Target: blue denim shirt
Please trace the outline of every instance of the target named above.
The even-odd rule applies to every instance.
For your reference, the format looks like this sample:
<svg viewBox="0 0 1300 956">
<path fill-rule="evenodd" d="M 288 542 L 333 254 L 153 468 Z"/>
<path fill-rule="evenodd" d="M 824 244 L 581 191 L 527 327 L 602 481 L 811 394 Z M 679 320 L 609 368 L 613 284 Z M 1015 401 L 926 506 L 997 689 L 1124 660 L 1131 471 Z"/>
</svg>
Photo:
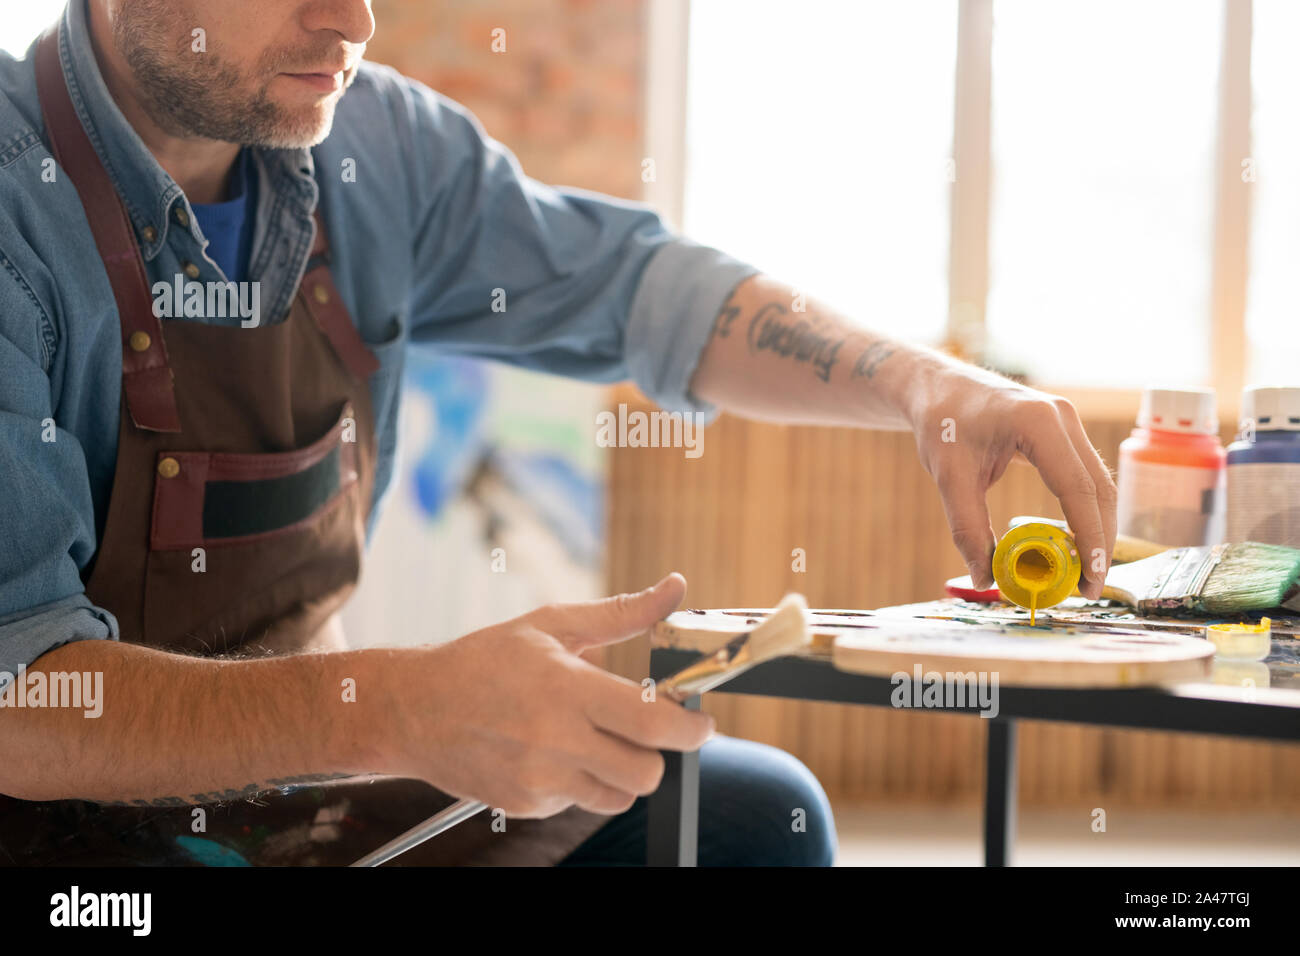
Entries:
<svg viewBox="0 0 1300 956">
<path fill-rule="evenodd" d="M 397 411 L 405 351 L 420 345 L 601 383 L 630 379 L 666 409 L 715 412 L 689 394 L 688 385 L 714 318 L 732 288 L 756 269 L 672 234 L 649 207 L 587 192 L 552 188 L 525 177 L 512 153 L 493 140 L 464 108 L 388 68 L 365 63 L 339 103 L 330 136 L 313 150 L 254 150 L 258 197 L 249 279 L 260 281 L 262 322 L 286 318 L 313 239 L 312 211 L 319 203 L 329 230 L 335 280 L 359 330 L 382 364 L 370 380 L 380 450 L 372 524 L 393 470 Z M 115 302 L 74 186 L 59 169 L 51 179 L 33 66 L 34 46 L 21 61 L 0 53 L 0 671 L 12 672 L 72 639 L 119 638 L 116 619 L 85 598 L 80 574 L 96 550 L 113 481 L 119 421 L 121 343 Z M 96 65 L 83 0 L 70 0 L 60 54 L 74 104 L 135 225 L 151 286 L 197 264 L 200 282 L 226 280 L 212 259 L 187 199 L 117 109 Z M 492 310 L 495 289 L 505 289 L 505 312 Z M 162 319 L 239 323 L 230 319 Z"/>
</svg>

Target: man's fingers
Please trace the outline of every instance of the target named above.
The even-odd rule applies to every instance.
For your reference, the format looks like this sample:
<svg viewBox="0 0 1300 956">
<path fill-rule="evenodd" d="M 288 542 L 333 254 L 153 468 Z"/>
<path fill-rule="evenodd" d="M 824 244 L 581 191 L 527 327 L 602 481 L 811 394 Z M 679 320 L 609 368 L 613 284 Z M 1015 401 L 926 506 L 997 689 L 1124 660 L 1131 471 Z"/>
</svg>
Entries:
<svg viewBox="0 0 1300 956">
<path fill-rule="evenodd" d="M 1052 405 L 1053 415 L 1044 415 L 1027 428 L 1021 438 L 1021 449 L 1039 472 L 1048 488 L 1059 500 L 1078 549 L 1083 572 L 1079 590 L 1085 596 L 1094 599 L 1100 595 L 1105 575 L 1094 570 L 1096 549 L 1108 557 L 1109 552 L 1099 504 L 1097 484 L 1078 453 L 1059 412 Z"/>
<path fill-rule="evenodd" d="M 602 783 L 619 791 L 645 796 L 657 789 L 664 772 L 664 760 L 660 751 L 635 745 L 592 726 L 587 745 L 583 753 L 583 760 L 586 771 Z"/>
<path fill-rule="evenodd" d="M 980 486 L 976 468 L 971 465 L 967 467 L 952 467 L 937 473 L 936 478 L 953 541 L 969 570 L 975 589 L 985 589 L 993 587 L 992 556 L 996 542 L 987 507 L 984 488 Z"/>
<path fill-rule="evenodd" d="M 1092 477 L 1095 485 L 1104 538 L 1104 552 L 1100 553 L 1089 551 L 1081 554 L 1085 574 L 1095 582 L 1103 582 L 1110 565 L 1117 534 L 1117 489 L 1105 462 L 1087 437 L 1077 413 L 1071 405 L 1061 413 L 1069 435 L 1080 458 Z"/>
<path fill-rule="evenodd" d="M 575 787 L 575 804 L 582 809 L 592 813 L 607 815 L 613 815 L 623 813 L 631 807 L 635 800 L 635 794 L 623 791 L 605 784 L 588 773 L 580 772 L 580 778 Z"/>
<path fill-rule="evenodd" d="M 713 733 L 715 722 L 708 714 L 687 710 L 672 700 L 661 696 L 646 702 L 640 685 L 602 673 L 588 684 L 585 713 L 595 727 L 638 746 L 662 750 L 689 752 L 699 749 Z"/>
<path fill-rule="evenodd" d="M 528 616 L 531 623 L 554 636 L 576 653 L 586 648 L 615 642 L 641 634 L 656 622 L 666 617 L 680 605 L 687 589 L 683 575 L 673 572 L 651 587 L 636 593 L 625 593 L 594 601 L 552 605 L 541 608 Z"/>
</svg>

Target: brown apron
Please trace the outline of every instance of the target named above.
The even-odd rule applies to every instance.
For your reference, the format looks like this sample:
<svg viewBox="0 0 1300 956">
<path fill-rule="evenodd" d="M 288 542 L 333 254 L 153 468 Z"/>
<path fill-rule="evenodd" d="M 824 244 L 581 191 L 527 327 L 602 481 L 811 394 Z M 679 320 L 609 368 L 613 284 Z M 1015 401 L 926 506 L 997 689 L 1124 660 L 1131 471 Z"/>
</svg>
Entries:
<svg viewBox="0 0 1300 956">
<path fill-rule="evenodd" d="M 338 611 L 357 584 L 375 472 L 376 448 L 368 378 L 379 364 L 360 337 L 331 277 L 326 229 L 318 213 L 312 253 L 287 320 L 246 328 L 172 319 L 164 330 L 154 313 L 144 266 L 126 211 L 75 113 L 59 61 L 56 31 L 43 35 L 36 56 L 38 88 L 52 152 L 79 192 L 115 295 L 121 326 L 123 381 L 116 470 L 104 532 L 85 586 L 89 599 L 117 616 L 122 640 L 190 654 L 236 656 L 344 648 Z M 111 808 L 83 801 L 26 802 L 0 797 L 0 863 L 344 864 L 353 861 L 447 805 L 453 798 L 417 780 L 379 778 L 271 791 L 250 800 L 208 806 L 204 830 L 194 831 L 194 807 Z M 573 808 L 545 821 L 499 821 L 486 812 L 395 861 L 408 864 L 555 863 L 609 819 Z"/>
</svg>

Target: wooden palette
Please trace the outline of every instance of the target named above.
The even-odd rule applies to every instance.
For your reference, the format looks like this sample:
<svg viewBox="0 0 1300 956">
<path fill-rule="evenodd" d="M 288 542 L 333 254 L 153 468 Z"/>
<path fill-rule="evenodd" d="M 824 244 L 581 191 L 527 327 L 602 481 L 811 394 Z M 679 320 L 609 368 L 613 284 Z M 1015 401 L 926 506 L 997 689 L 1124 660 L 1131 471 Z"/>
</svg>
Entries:
<svg viewBox="0 0 1300 956">
<path fill-rule="evenodd" d="M 811 610 L 812 655 L 829 657 L 839 670 L 886 677 L 902 672 L 911 675 L 919 664 L 923 672 L 997 672 L 1000 684 L 1051 687 L 1132 687 L 1208 679 L 1215 647 L 1203 638 L 1137 628 L 1089 628 L 1075 622 L 1053 622 L 1037 627 L 938 617 L 911 617 L 890 613 L 898 608 L 879 611 Z M 654 626 L 651 632 L 653 645 L 712 652 L 739 633 L 751 630 L 771 611 L 758 609 L 680 610 Z"/>
</svg>

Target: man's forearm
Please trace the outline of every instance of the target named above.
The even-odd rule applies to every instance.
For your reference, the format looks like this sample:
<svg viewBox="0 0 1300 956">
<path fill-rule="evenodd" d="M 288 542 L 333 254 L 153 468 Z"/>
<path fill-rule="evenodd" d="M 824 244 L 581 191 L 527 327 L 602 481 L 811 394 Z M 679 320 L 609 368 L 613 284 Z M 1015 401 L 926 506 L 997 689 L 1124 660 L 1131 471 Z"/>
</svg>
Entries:
<svg viewBox="0 0 1300 956">
<path fill-rule="evenodd" d="M 380 771 L 377 743 L 383 731 L 383 715 L 391 712 L 379 673 L 379 656 L 403 652 L 369 650 L 244 660 L 223 660 L 187 657 L 115 641 L 82 641 L 60 647 L 42 656 L 25 674 L 28 685 L 36 672 L 102 674 L 102 715 L 89 718 L 80 707 L 0 707 L 0 792 L 23 799 L 44 800 L 72 798 L 136 805 L 176 805 L 240 799 L 278 786 Z"/>
<path fill-rule="evenodd" d="M 1017 457 L 1030 461 L 1059 502 L 1081 551 L 1089 556 L 1079 590 L 1092 600 L 1100 596 L 1115 539 L 1117 491 L 1106 464 L 1089 440 L 1077 411 L 1069 401 L 929 350 L 876 336 L 813 302 L 802 303 L 792 288 L 760 274 L 739 285 L 717 317 L 691 383 L 691 392 L 699 398 L 746 417 L 786 422 L 910 429 L 915 435 L 920 463 L 937 483 L 954 540 L 978 588 L 992 587 L 991 559 L 996 542 L 986 502 L 987 490 Z"/>
<path fill-rule="evenodd" d="M 877 335 L 850 322 L 846 317 L 811 300 L 802 301 L 794 288 L 761 274 L 738 285 L 718 315 L 690 386 L 693 395 L 744 417 L 785 422 L 909 429 L 916 393 L 926 378 L 949 361 L 934 351 Z"/>
</svg>

